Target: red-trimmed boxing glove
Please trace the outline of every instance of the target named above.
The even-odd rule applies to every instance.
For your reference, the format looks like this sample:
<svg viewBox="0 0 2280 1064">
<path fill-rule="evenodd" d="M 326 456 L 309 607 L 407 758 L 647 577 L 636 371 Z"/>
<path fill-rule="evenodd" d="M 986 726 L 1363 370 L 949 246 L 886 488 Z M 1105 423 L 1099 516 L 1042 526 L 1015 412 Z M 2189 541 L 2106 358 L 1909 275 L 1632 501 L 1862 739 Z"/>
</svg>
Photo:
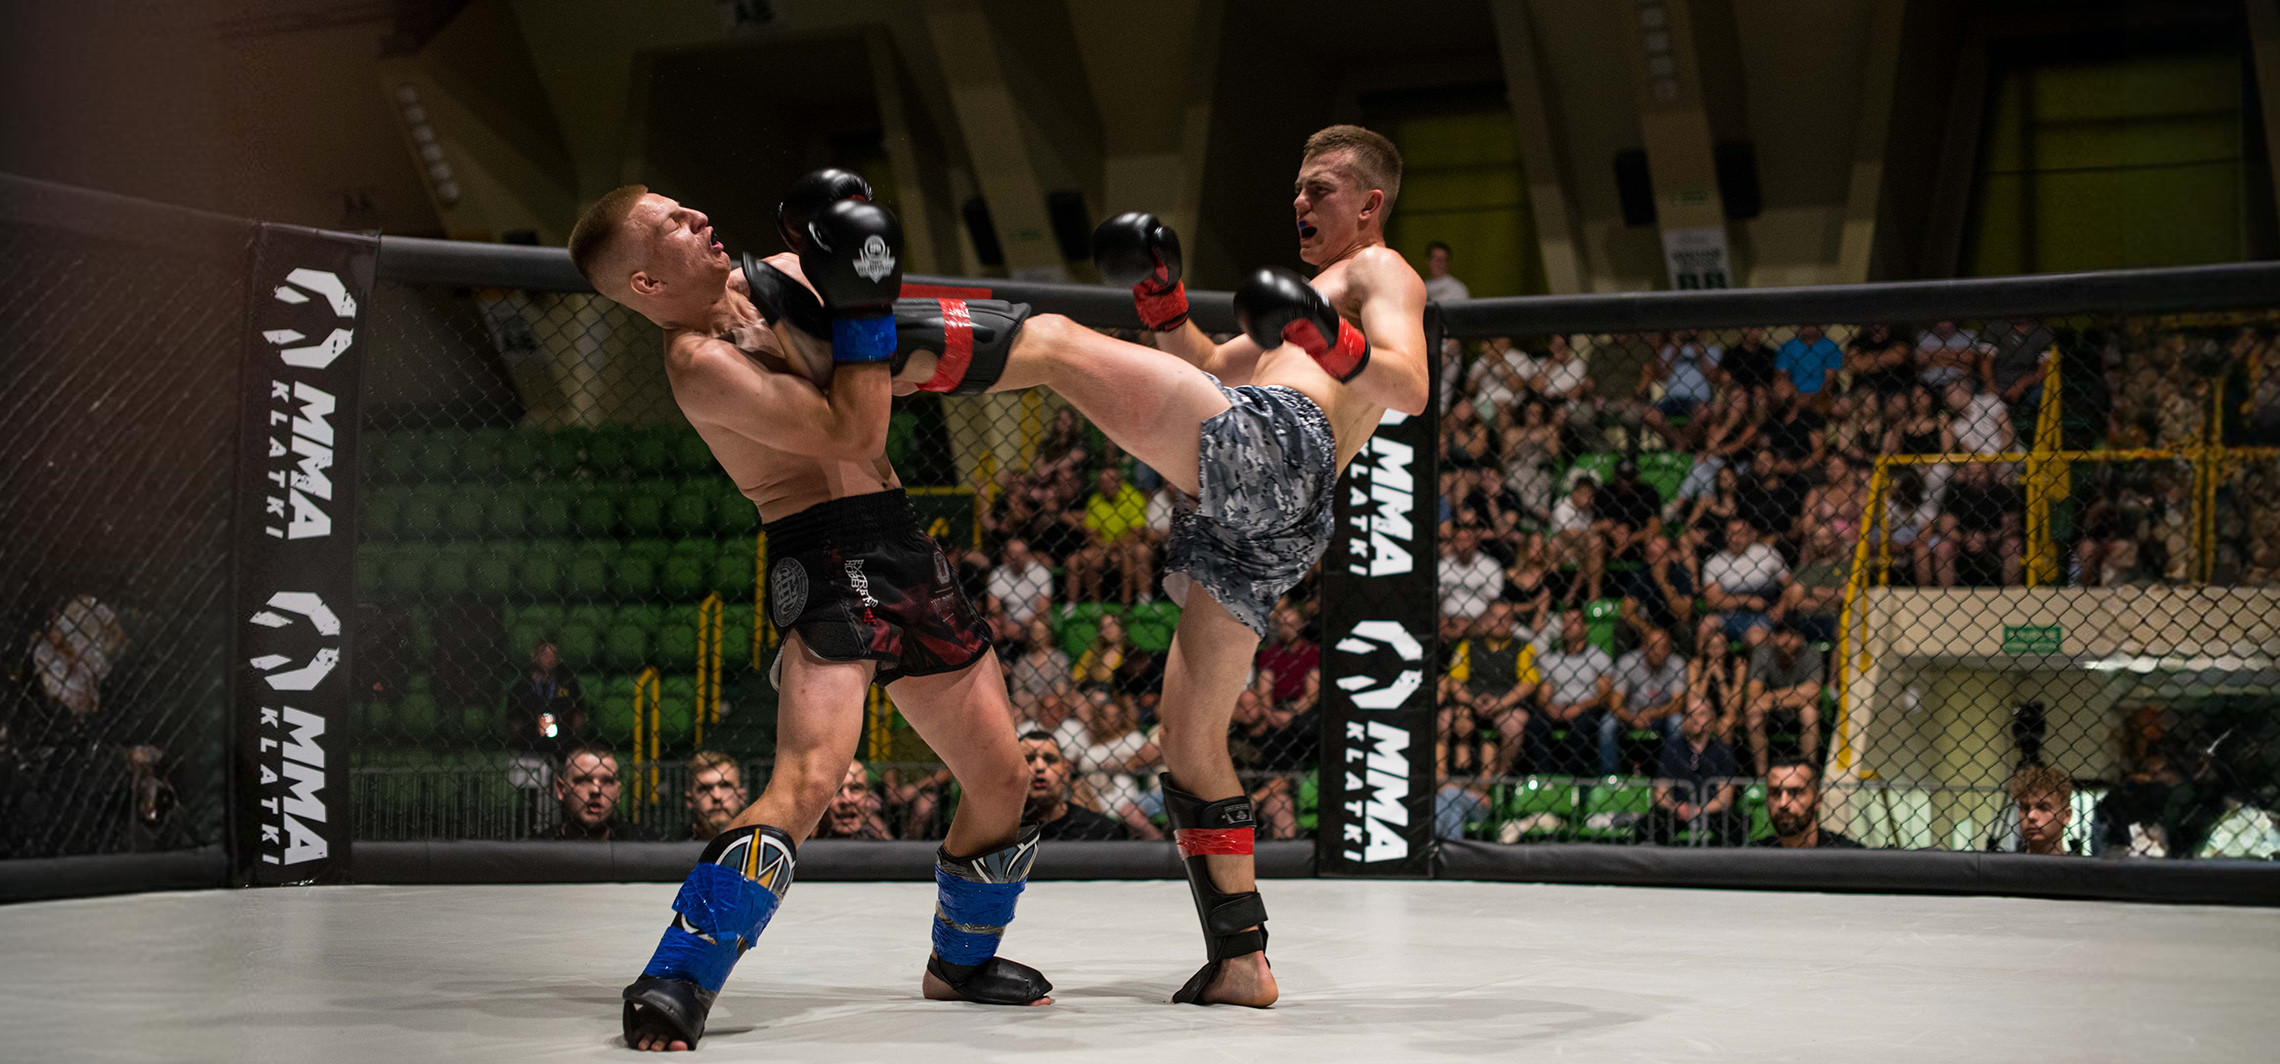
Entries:
<svg viewBox="0 0 2280 1064">
<path fill-rule="evenodd" d="M 1106 283 L 1132 287 L 1136 310 L 1143 325 L 1154 332 L 1174 331 L 1187 320 L 1189 308 L 1181 279 L 1182 259 L 1177 233 L 1148 212 L 1125 212 L 1102 223 L 1093 234 L 1094 261 Z"/>
<path fill-rule="evenodd" d="M 1362 331 L 1338 315 L 1327 299 L 1296 272 L 1278 267 L 1262 267 L 1234 292 L 1234 311 L 1240 329 L 1265 351 L 1287 342 L 1299 346 L 1336 380 L 1348 383 L 1367 366 L 1371 349 Z"/>
</svg>

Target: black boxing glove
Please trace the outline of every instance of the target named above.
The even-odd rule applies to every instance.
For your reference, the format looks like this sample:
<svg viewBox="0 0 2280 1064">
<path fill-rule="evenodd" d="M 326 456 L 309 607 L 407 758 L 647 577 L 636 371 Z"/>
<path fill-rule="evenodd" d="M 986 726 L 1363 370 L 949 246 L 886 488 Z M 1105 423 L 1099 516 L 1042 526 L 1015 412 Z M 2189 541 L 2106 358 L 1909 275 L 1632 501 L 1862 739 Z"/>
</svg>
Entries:
<svg viewBox="0 0 2280 1064">
<path fill-rule="evenodd" d="M 740 257 L 750 299 L 771 329 L 787 324 L 819 339 L 830 336 L 830 317 L 812 292 L 759 257 L 746 253 Z"/>
<path fill-rule="evenodd" d="M 807 224 L 834 203 L 847 199 L 872 200 L 874 193 L 866 180 L 854 172 L 835 168 L 826 168 L 811 172 L 796 180 L 780 201 L 777 214 L 779 229 L 787 248 L 797 254 L 805 254 Z"/>
<path fill-rule="evenodd" d="M 849 199 L 830 204 L 822 213 L 807 222 L 800 266 L 830 315 L 833 354 L 835 362 L 889 362 L 897 348 L 894 309 L 902 281 L 902 230 L 893 213 L 862 200 Z"/>
<path fill-rule="evenodd" d="M 1093 260 L 1106 283 L 1132 287 L 1139 319 L 1148 329 L 1160 332 L 1175 330 L 1187 320 L 1189 309 L 1181 280 L 1182 264 L 1180 245 L 1175 231 L 1162 224 L 1155 215 L 1131 211 L 1102 222 L 1093 235 Z"/>
<path fill-rule="evenodd" d="M 1339 382 L 1349 382 L 1367 366 L 1370 348 L 1362 332 L 1337 314 L 1326 298 L 1296 272 L 1278 267 L 1264 267 L 1256 271 L 1234 294 L 1234 311 L 1240 329 L 1264 350 L 1270 350 L 1286 342 L 1299 346 Z"/>
</svg>

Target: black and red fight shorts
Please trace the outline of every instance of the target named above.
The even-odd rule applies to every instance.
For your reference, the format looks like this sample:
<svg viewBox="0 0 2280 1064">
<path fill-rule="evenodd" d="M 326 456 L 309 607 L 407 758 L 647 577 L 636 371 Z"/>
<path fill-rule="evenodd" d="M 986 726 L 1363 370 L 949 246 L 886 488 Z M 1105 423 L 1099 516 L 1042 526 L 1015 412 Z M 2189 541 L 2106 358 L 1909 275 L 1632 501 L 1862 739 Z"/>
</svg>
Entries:
<svg viewBox="0 0 2280 1064">
<path fill-rule="evenodd" d="M 902 489 L 833 500 L 764 525 L 770 559 L 768 610 L 779 632 L 796 632 L 811 653 L 829 662 L 877 661 L 876 682 L 883 685 L 905 676 L 923 676 L 962 670 L 991 649 L 990 629 L 956 582 L 950 560 L 937 543 L 922 531 Z"/>
</svg>

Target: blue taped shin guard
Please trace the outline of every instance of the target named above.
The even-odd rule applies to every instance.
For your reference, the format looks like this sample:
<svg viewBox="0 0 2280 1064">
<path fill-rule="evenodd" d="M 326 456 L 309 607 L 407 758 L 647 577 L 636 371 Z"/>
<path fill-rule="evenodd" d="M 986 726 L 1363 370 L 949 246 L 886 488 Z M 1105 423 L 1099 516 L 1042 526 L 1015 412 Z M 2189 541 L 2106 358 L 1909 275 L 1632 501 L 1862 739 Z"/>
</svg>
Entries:
<svg viewBox="0 0 2280 1064">
<path fill-rule="evenodd" d="M 1049 992 L 1052 985 L 1033 969 L 995 955 L 1033 865 L 1038 841 L 1038 826 L 1028 824 L 1010 846 L 971 858 L 952 858 L 945 850 L 937 854 L 938 905 L 932 933 L 934 952 L 927 970 L 967 1000 L 995 1004 L 1030 1004 Z"/>
<path fill-rule="evenodd" d="M 742 953 L 753 945 L 775 911 L 793 879 L 794 850 L 788 835 L 773 827 L 759 826 L 727 833 L 715 839 L 691 873 L 674 901 L 675 920 L 668 926 L 643 976 L 689 981 L 709 992 L 717 992 Z"/>
</svg>

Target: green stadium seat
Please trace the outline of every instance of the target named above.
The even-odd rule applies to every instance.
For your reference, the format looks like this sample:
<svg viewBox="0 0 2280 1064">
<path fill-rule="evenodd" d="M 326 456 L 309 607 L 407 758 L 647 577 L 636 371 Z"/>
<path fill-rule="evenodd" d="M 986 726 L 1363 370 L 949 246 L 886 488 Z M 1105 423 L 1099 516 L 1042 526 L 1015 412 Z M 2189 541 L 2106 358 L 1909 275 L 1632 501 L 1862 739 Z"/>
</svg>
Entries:
<svg viewBox="0 0 2280 1064">
<path fill-rule="evenodd" d="M 1136 605 L 1128 609 L 1127 635 L 1137 649 L 1159 654 L 1168 652 L 1179 617 L 1179 608 L 1167 600 Z"/>
<path fill-rule="evenodd" d="M 464 541 L 482 538 L 489 523 L 488 504 L 486 495 L 481 487 L 470 486 L 455 491 L 445 504 L 443 512 L 444 533 L 452 540 Z"/>
<path fill-rule="evenodd" d="M 630 626 L 639 630 L 647 637 L 653 639 L 664 623 L 666 611 L 664 607 L 651 604 L 638 604 L 619 607 L 611 615 L 613 625 Z"/>
<path fill-rule="evenodd" d="M 667 676 L 662 679 L 658 728 L 660 745 L 668 748 L 687 743 L 691 740 L 697 696 L 696 682 L 694 676 Z"/>
<path fill-rule="evenodd" d="M 380 476 L 390 482 L 401 484 L 416 480 L 418 475 L 417 437 L 407 433 L 397 432 L 367 438 L 366 446 L 373 449 Z"/>
<path fill-rule="evenodd" d="M 440 715 L 435 698 L 426 692 L 407 693 L 399 702 L 395 713 L 396 733 L 405 741 L 415 743 L 431 741 L 436 737 L 440 722 Z"/>
<path fill-rule="evenodd" d="M 1519 836 L 1525 838 L 1557 837 L 1576 821 L 1576 787 L 1564 778 L 1531 776 L 1497 788 L 1492 815 L 1498 825 L 1520 823 Z"/>
<path fill-rule="evenodd" d="M 608 629 L 604 636 L 603 659 L 607 667 L 619 670 L 637 670 L 645 665 L 650 655 L 650 634 L 637 626 L 617 625 Z"/>
<path fill-rule="evenodd" d="M 400 599 L 418 595 L 424 587 L 427 547 L 401 547 L 393 549 L 383 557 L 381 583 L 388 597 Z"/>
<path fill-rule="evenodd" d="M 583 428 L 563 428 L 544 433 L 539 442 L 538 462 L 542 470 L 557 476 L 567 476 L 580 467 L 582 452 L 589 434 Z"/>
<path fill-rule="evenodd" d="M 612 563 L 610 591 L 621 599 L 647 599 L 656 597 L 659 592 L 659 564 L 644 556 L 621 552 Z"/>
<path fill-rule="evenodd" d="M 501 709 L 480 705 L 468 705 L 461 708 L 458 721 L 461 741 L 486 746 L 493 746 L 506 739 L 506 730 Z"/>
<path fill-rule="evenodd" d="M 386 582 L 386 566 L 394 549 L 388 545 L 365 544 L 358 547 L 356 558 L 356 595 L 361 600 L 379 600 L 389 597 Z"/>
<path fill-rule="evenodd" d="M 1587 602 L 1584 609 L 1587 631 L 1587 641 L 1611 655 L 1616 654 L 1616 632 L 1621 623 L 1621 601 L 1617 599 L 1600 599 Z"/>
<path fill-rule="evenodd" d="M 1676 497 L 1678 489 L 1692 468 L 1693 456 L 1690 452 L 1663 451 L 1643 453 L 1639 457 L 1640 479 L 1655 489 L 1666 504 Z"/>
<path fill-rule="evenodd" d="M 517 591 L 520 585 L 516 565 L 516 544 L 506 542 L 490 543 L 476 555 L 471 573 L 471 585 L 477 595 L 494 598 L 510 595 Z"/>
<path fill-rule="evenodd" d="M 665 528 L 668 534 L 681 538 L 708 537 L 712 530 L 712 492 L 709 485 L 702 481 L 683 481 L 666 501 Z"/>
<path fill-rule="evenodd" d="M 747 539 L 733 539 L 720 542 L 719 552 L 713 560 L 709 588 L 729 601 L 749 600 L 754 591 L 756 575 L 756 553 L 753 543 Z"/>
<path fill-rule="evenodd" d="M 562 661 L 573 671 L 592 670 L 602 659 L 601 635 L 594 627 L 573 623 L 565 625 L 557 634 L 556 644 Z"/>
<path fill-rule="evenodd" d="M 678 471 L 684 475 L 694 477 L 719 474 L 720 468 L 707 443 L 694 429 L 681 428 L 672 435 L 672 447 Z"/>
<path fill-rule="evenodd" d="M 560 596 L 565 588 L 567 564 L 575 553 L 564 540 L 547 539 L 522 546 L 515 556 L 518 589 L 524 596 L 535 599 L 552 599 Z"/>
<path fill-rule="evenodd" d="M 512 607 L 508 610 L 507 620 L 510 625 L 532 625 L 548 631 L 564 624 L 567 611 L 561 606 L 551 603 L 533 603 Z"/>
<path fill-rule="evenodd" d="M 537 538 L 556 538 L 569 535 L 573 528 L 572 511 L 577 498 L 575 490 L 557 486 L 546 486 L 526 495 L 526 533 Z"/>
<path fill-rule="evenodd" d="M 504 476 L 516 479 L 527 479 L 544 471 L 541 456 L 543 435 L 531 430 L 511 430 L 502 434 L 499 441 L 498 471 Z"/>
<path fill-rule="evenodd" d="M 508 661 L 522 661 L 532 649 L 552 635 L 552 627 L 533 621 L 521 620 L 508 622 L 506 626 L 506 636 L 508 647 Z"/>
<path fill-rule="evenodd" d="M 621 427 L 601 427 L 593 430 L 586 440 L 584 450 L 585 457 L 584 466 L 600 476 L 611 477 L 618 475 L 628 467 L 628 431 Z"/>
<path fill-rule="evenodd" d="M 636 431 L 630 437 L 627 444 L 627 463 L 638 476 L 649 477 L 661 475 L 671 470 L 675 462 L 670 428 L 657 427 Z"/>
<path fill-rule="evenodd" d="M 620 500 L 618 517 L 621 525 L 628 535 L 635 537 L 656 537 L 664 531 L 665 524 L 664 515 L 670 488 L 666 486 L 669 482 L 641 481 L 632 486 Z"/>
<path fill-rule="evenodd" d="M 1578 475 L 1586 475 L 1603 484 L 1612 477 L 1616 464 L 1622 459 L 1620 454 L 1601 452 L 1583 454 L 1576 457 L 1567 475 L 1561 482 L 1561 491 L 1567 490 Z"/>
<path fill-rule="evenodd" d="M 601 695 L 596 716 L 596 727 L 604 739 L 617 746 L 626 747 L 632 742 L 635 730 L 637 680 L 636 676 L 615 676 L 599 685 Z"/>
<path fill-rule="evenodd" d="M 612 578 L 612 556 L 600 549 L 589 547 L 580 550 L 571 558 L 564 571 L 564 593 L 572 598 L 592 600 L 606 598 L 611 594 Z"/>
<path fill-rule="evenodd" d="M 679 600 L 702 597 L 707 592 L 708 568 L 703 559 L 691 555 L 677 553 L 666 560 L 659 575 L 660 590 L 667 597 Z"/>
<path fill-rule="evenodd" d="M 474 559 L 471 543 L 447 543 L 433 549 L 427 567 L 424 589 L 431 595 L 453 597 L 466 594 L 471 588 L 471 572 Z"/>
<path fill-rule="evenodd" d="M 460 452 L 464 439 L 464 433 L 453 430 L 435 430 L 424 434 L 419 441 L 416 461 L 418 477 L 426 483 L 442 483 L 454 480 L 460 469 Z"/>
<path fill-rule="evenodd" d="M 444 511 L 451 500 L 450 489 L 438 486 L 424 486 L 407 491 L 399 516 L 400 536 L 407 539 L 440 539 L 444 533 Z"/>
<path fill-rule="evenodd" d="M 587 485 L 575 494 L 571 512 L 571 532 L 581 538 L 601 538 L 614 534 L 617 517 L 617 504 L 613 493 L 598 485 Z"/>
<path fill-rule="evenodd" d="M 1587 783 L 1576 835 L 1585 841 L 1626 842 L 1634 838 L 1636 821 L 1652 809 L 1653 789 L 1651 781 L 1635 778 L 1608 777 Z"/>
<path fill-rule="evenodd" d="M 501 450 L 508 435 L 508 430 L 493 428 L 473 430 L 462 437 L 459 453 L 461 481 L 484 481 L 496 479 L 502 475 Z"/>
<path fill-rule="evenodd" d="M 659 538 L 645 538 L 634 540 L 625 544 L 621 551 L 622 556 L 637 557 L 655 564 L 661 564 L 675 552 L 675 541 Z"/>
<path fill-rule="evenodd" d="M 718 535 L 752 539 L 760 530 L 760 522 L 756 505 L 734 487 L 734 483 L 722 478 L 717 481 L 714 496 L 714 530 Z"/>
<path fill-rule="evenodd" d="M 596 604 L 581 604 L 569 607 L 564 613 L 562 624 L 567 625 L 578 625 L 600 630 L 605 629 L 615 622 L 617 611 L 611 606 Z"/>
<path fill-rule="evenodd" d="M 491 493 L 486 502 L 489 536 L 496 539 L 513 540 L 523 538 L 528 532 L 529 498 L 534 493 L 519 485 L 497 485 L 488 489 Z"/>
<path fill-rule="evenodd" d="M 360 541 L 366 542 L 390 540 L 396 537 L 404 493 L 399 490 L 374 486 L 363 491 L 361 499 L 358 534 Z"/>
<path fill-rule="evenodd" d="M 388 701 L 377 699 L 367 699 L 360 702 L 358 708 L 358 743 L 368 743 L 394 738 L 397 728 L 394 708 Z"/>
<path fill-rule="evenodd" d="M 684 672 L 694 668 L 699 654 L 700 640 L 699 626 L 701 619 L 699 608 L 693 604 L 668 609 L 658 630 L 653 650 L 653 664 L 667 672 Z"/>
<path fill-rule="evenodd" d="M 1295 804 L 1297 823 L 1302 833 L 1310 838 L 1319 828 L 1320 785 L 1318 775 L 1311 774 L 1300 778 Z"/>
</svg>

